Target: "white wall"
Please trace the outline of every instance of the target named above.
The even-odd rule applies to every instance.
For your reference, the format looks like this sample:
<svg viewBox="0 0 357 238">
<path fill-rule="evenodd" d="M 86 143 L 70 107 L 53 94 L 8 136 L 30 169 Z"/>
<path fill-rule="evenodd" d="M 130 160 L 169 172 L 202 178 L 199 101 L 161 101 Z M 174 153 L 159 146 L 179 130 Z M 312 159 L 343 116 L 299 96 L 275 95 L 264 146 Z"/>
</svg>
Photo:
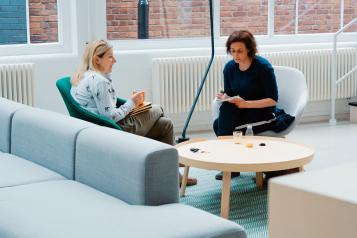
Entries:
<svg viewBox="0 0 357 238">
<path fill-rule="evenodd" d="M 12 63 L 29 62 L 34 63 L 34 103 L 36 107 L 47 109 L 63 113 L 66 113 L 66 109 L 64 104 L 57 89 L 55 84 L 57 79 L 64 76 L 70 75 L 74 72 L 78 59 L 77 55 L 73 54 L 65 54 L 63 55 L 32 56 L 26 56 L 19 58 L 10 58 L 6 59 L 0 58 L 0 63 Z"/>
<path fill-rule="evenodd" d="M 72 75 L 76 68 L 86 42 L 98 38 L 98 39 L 105 38 L 105 23 L 95 20 L 105 15 L 105 6 L 94 0 L 88 1 L 82 0 L 78 0 L 73 3 L 71 26 L 63 26 L 71 29 L 73 38 L 70 52 L 59 53 L 47 55 L 40 55 L 12 56 L 0 57 L 0 63 L 31 62 L 35 64 L 34 78 L 35 106 L 63 113 L 67 113 L 63 102 L 55 85 L 56 80 L 64 76 Z M 112 76 L 114 80 L 114 85 L 120 97 L 128 97 L 133 89 L 145 89 L 147 92 L 148 100 L 150 100 L 153 92 L 151 90 L 151 59 L 158 57 L 191 56 L 206 55 L 210 55 L 209 40 L 202 40 L 204 47 L 200 48 L 164 49 L 138 50 L 125 50 L 115 47 L 121 51 L 116 50 L 115 55 L 118 61 L 113 70 Z M 321 119 L 324 114 L 326 119 L 329 112 L 329 102 L 310 104 L 306 111 L 306 115 L 310 115 L 312 119 Z M 269 45 L 265 42 L 258 39 L 258 44 L 260 44 L 260 51 L 287 50 L 292 49 L 292 45 Z M 294 49 L 303 48 L 331 47 L 331 44 L 326 44 L 322 46 L 319 44 L 305 44 L 298 46 L 294 45 Z M 345 117 L 348 110 L 345 102 L 337 103 L 337 112 Z M 216 54 L 225 54 L 224 47 L 224 39 L 216 41 Z M 345 45 L 357 45 L 355 40 Z M 95 13 L 95 17 L 92 16 L 93 8 L 96 9 Z"/>
</svg>

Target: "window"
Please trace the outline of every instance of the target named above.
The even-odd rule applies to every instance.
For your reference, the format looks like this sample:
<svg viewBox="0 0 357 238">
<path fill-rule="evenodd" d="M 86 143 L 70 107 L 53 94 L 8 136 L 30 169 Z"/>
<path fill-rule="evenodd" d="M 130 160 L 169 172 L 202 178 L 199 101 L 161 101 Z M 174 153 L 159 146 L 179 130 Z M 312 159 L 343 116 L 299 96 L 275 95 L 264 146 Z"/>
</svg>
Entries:
<svg viewBox="0 0 357 238">
<path fill-rule="evenodd" d="M 357 16 L 357 0 L 252 0 L 248 1 L 244 0 L 213 0 L 215 16 L 215 29 L 217 37 L 223 36 L 227 36 L 235 30 L 244 29 L 250 30 L 253 34 L 262 36 L 281 35 L 312 34 L 331 33 L 338 31 L 344 23 L 346 24 Z M 107 22 L 107 35 L 109 40 L 119 40 L 138 39 L 138 4 L 144 2 L 149 5 L 148 16 L 148 39 L 183 38 L 188 38 L 193 39 L 201 37 L 206 37 L 210 35 L 209 22 L 209 11 L 208 0 L 106 0 Z M 354 26 L 350 31 L 356 31 L 357 26 Z"/>
<path fill-rule="evenodd" d="M 332 0 L 321 0 L 317 1 L 305 0 L 300 0 L 298 7 L 298 33 L 304 34 L 305 33 L 332 33 L 338 31 L 340 27 L 339 21 L 340 17 L 340 1 Z"/>
<path fill-rule="evenodd" d="M 255 0 L 250 1 L 242 0 L 220 0 L 220 20 L 221 36 L 227 36 L 236 30 L 242 29 L 246 30 L 250 30 L 253 34 L 258 35 L 267 35 L 268 9 L 268 0 L 259 1 Z"/>
<path fill-rule="evenodd" d="M 288 0 L 286 1 L 276 1 L 275 4 L 275 12 L 274 21 L 275 25 L 274 26 L 275 34 L 294 34 L 295 32 L 296 16 L 296 7 L 295 0 Z"/>
<path fill-rule="evenodd" d="M 58 27 L 57 4 L 57 0 L 29 0 L 29 9 L 30 31 L 30 43 L 39 43 L 58 42 Z"/>
<path fill-rule="evenodd" d="M 350 0 L 346 1 L 346 0 L 344 2 L 344 12 L 343 23 L 346 24 L 347 24 L 351 21 L 357 17 L 357 1 L 355 0 Z M 357 23 L 350 27 L 350 28 L 346 30 L 346 32 L 350 32 L 357 31 Z"/>
<path fill-rule="evenodd" d="M 0 2 L 0 44 L 6 45 L 11 44 L 45 43 L 54 42 L 58 42 L 58 27 L 57 4 L 57 0 L 4 0 Z"/>
<path fill-rule="evenodd" d="M 152 0 L 148 1 L 128 0 L 106 0 L 107 6 L 107 38 L 110 40 L 138 39 L 138 5 L 140 2 L 144 5 L 148 6 L 148 38 L 152 39 L 173 38 L 183 38 L 209 36 L 210 32 L 209 15 L 209 7 L 206 0 Z"/>
</svg>

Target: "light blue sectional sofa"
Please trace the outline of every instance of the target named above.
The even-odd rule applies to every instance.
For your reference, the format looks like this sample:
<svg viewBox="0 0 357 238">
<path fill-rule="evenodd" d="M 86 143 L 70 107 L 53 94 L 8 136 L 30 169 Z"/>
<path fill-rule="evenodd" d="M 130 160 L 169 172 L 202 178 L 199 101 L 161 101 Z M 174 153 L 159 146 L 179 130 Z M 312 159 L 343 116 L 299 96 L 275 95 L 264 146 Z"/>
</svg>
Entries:
<svg viewBox="0 0 357 238">
<path fill-rule="evenodd" d="M 245 238 L 246 234 L 242 226 L 192 207 L 178 203 L 178 154 L 174 147 L 155 141 L 120 131 L 102 127 L 57 113 L 30 107 L 0 98 L 0 238 L 48 238 L 59 237 L 63 238 L 120 237 L 166 237 L 234 237 Z"/>
</svg>

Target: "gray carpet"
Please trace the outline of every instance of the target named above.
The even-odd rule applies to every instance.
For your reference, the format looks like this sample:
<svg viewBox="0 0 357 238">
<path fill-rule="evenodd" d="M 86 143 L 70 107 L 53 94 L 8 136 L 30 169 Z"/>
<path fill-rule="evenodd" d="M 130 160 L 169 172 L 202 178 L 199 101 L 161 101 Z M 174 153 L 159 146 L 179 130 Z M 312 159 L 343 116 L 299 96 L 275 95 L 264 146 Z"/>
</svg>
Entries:
<svg viewBox="0 0 357 238">
<path fill-rule="evenodd" d="M 255 173 L 242 173 L 240 177 L 234 178 L 231 183 L 230 212 L 229 219 L 243 226 L 246 230 L 249 238 L 261 238 L 268 237 L 267 206 L 267 188 L 259 189 L 257 188 L 252 178 L 255 177 Z M 206 211 L 216 215 L 220 215 L 220 207 L 221 189 L 222 185 L 221 181 L 215 180 L 215 175 L 218 171 L 211 171 L 192 168 L 190 171 L 190 177 L 197 177 L 199 185 L 187 187 L 186 196 L 180 199 L 180 202 Z"/>
</svg>

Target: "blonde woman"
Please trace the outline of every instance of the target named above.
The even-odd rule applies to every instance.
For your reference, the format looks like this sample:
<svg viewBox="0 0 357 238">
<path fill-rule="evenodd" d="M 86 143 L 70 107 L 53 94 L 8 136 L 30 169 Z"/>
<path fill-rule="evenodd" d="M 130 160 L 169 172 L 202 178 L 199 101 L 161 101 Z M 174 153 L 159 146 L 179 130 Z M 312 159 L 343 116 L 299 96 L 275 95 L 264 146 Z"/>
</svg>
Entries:
<svg viewBox="0 0 357 238">
<path fill-rule="evenodd" d="M 113 66 L 116 62 L 113 52 L 112 46 L 105 41 L 101 40 L 97 40 L 88 44 L 83 54 L 80 66 L 72 78 L 71 82 L 72 86 L 71 90 L 71 94 L 76 101 L 84 108 L 94 113 L 104 116 L 113 120 L 126 131 L 135 134 L 157 140 L 172 145 L 175 143 L 174 139 L 173 126 L 172 122 L 169 118 L 165 117 L 163 111 L 160 106 L 154 105 L 149 111 L 138 114 L 134 116 L 128 116 L 129 112 L 144 101 L 144 92 L 137 92 L 132 94 L 131 98 L 127 100 L 124 104 L 118 107 L 116 105 L 116 98 L 115 91 L 112 85 L 112 80 L 110 75 Z M 192 185 L 197 183 L 196 179 L 191 179 L 187 182 Z"/>
</svg>

